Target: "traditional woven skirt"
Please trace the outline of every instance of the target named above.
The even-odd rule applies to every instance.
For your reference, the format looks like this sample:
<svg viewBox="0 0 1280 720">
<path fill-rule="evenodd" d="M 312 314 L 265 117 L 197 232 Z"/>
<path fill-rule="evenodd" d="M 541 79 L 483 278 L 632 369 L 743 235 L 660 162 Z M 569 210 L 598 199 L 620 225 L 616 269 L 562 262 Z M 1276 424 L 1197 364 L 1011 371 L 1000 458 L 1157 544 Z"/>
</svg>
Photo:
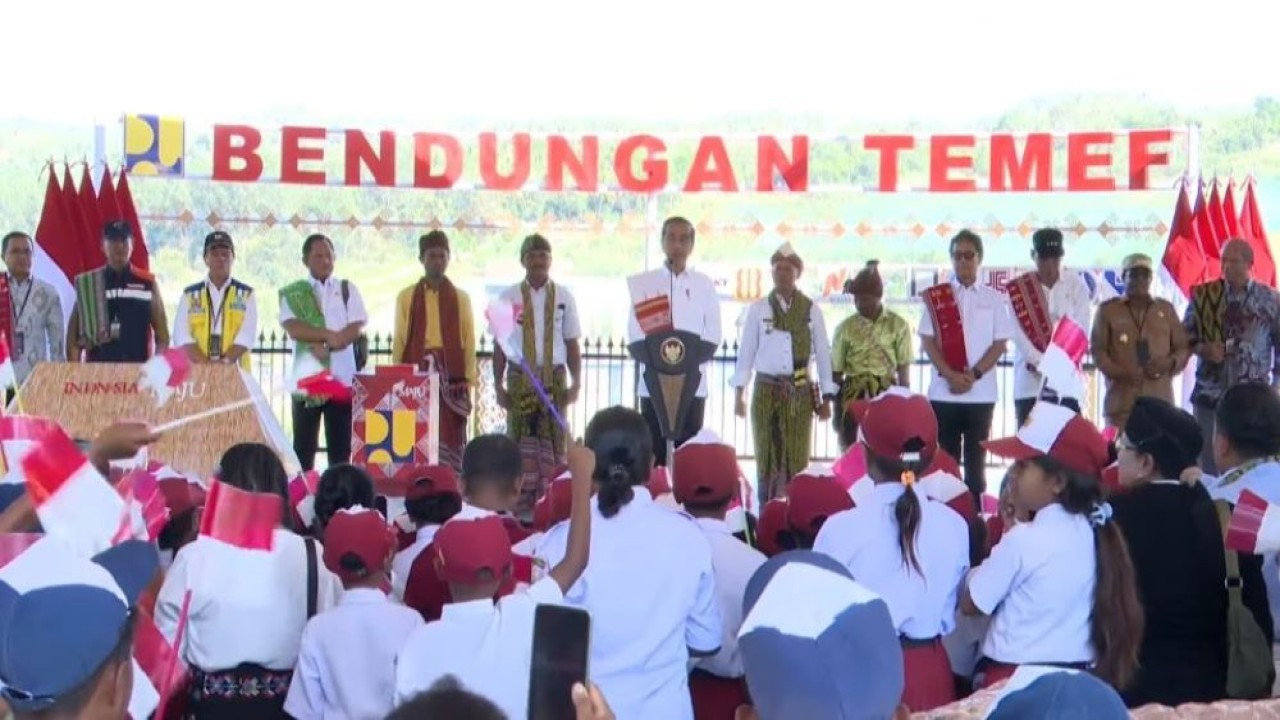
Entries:
<svg viewBox="0 0 1280 720">
<path fill-rule="evenodd" d="M 279 671 L 245 663 L 232 669 L 212 672 L 192 668 L 191 698 L 188 710 L 189 720 L 275 720 L 289 718 L 283 708 L 291 682 L 292 670 Z"/>
<path fill-rule="evenodd" d="M 751 409 L 755 450 L 758 470 L 758 488 L 762 503 L 784 494 L 787 483 L 808 465 L 813 418 L 813 397 L 808 383 L 798 387 L 791 378 L 758 375 L 754 386 Z"/>
<path fill-rule="evenodd" d="M 507 385 L 511 389 L 512 405 L 507 412 L 507 434 L 518 444 L 522 459 L 520 494 L 514 513 L 523 520 L 530 521 L 535 503 L 544 493 L 547 484 L 554 476 L 555 471 L 567 464 L 567 439 L 552 415 L 543 406 L 522 372 L 515 369 L 507 374 Z M 553 371 L 550 384 L 545 388 L 563 417 L 565 411 L 564 401 L 568 376 L 562 365 Z"/>
</svg>

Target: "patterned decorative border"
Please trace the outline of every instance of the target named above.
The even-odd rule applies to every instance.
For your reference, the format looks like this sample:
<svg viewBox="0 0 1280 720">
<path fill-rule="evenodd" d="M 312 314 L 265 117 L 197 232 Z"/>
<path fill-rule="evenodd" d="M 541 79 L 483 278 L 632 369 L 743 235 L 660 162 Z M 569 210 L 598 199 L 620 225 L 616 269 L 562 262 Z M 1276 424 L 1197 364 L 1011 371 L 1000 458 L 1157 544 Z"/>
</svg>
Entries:
<svg viewBox="0 0 1280 720">
<path fill-rule="evenodd" d="M 203 217 L 198 217 L 189 209 L 176 214 L 147 214 L 140 217 L 147 222 L 189 225 L 202 221 L 212 227 L 235 226 L 264 226 L 269 229 L 279 225 L 292 226 L 295 230 L 320 226 L 335 227 L 344 226 L 350 229 L 371 228 L 378 231 L 402 229 L 406 230 L 451 228 L 458 231 L 495 232 L 549 232 L 564 233 L 643 232 L 653 227 L 643 219 L 623 217 L 620 221 L 607 221 L 598 217 L 569 222 L 546 219 L 527 221 L 511 219 L 484 218 L 444 220 L 434 216 L 426 220 L 374 218 L 304 217 L 296 213 L 286 218 L 271 213 L 261 216 L 224 216 L 213 210 Z M 1015 233 L 1025 238 L 1044 225 L 1029 217 L 1014 226 L 991 220 L 986 226 L 967 226 L 945 222 L 930 226 L 915 221 L 876 225 L 863 221 L 851 225 L 840 222 L 820 223 L 799 223 L 725 222 L 705 221 L 697 223 L 696 228 L 700 234 L 712 233 L 760 236 L 769 233 L 785 237 L 795 235 L 843 237 L 847 236 L 866 237 L 873 235 L 894 236 L 909 235 L 920 238 L 928 234 L 946 238 L 965 227 L 983 234 L 1000 235 Z M 1079 236 L 1092 232 L 1107 237 L 1113 234 L 1151 234 L 1164 237 L 1170 229 L 1166 222 L 1151 218 L 1148 224 L 1112 224 L 1109 220 L 1092 226 L 1078 220 L 1073 224 L 1059 225 L 1057 229 Z"/>
</svg>

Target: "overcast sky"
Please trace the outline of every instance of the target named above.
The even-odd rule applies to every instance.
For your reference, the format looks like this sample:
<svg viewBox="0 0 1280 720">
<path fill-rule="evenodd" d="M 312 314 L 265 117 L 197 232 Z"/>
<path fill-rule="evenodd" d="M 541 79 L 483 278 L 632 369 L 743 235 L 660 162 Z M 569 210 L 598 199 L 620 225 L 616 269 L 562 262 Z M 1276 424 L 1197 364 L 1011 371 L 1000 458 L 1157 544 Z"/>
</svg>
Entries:
<svg viewBox="0 0 1280 720">
<path fill-rule="evenodd" d="M 1145 0 L 854 2 L 800 0 L 760 3 L 768 11 L 743 11 L 741 2 L 698 0 L 487 2 L 474 0 L 382 1 L 308 3 L 279 0 L 224 0 L 214 3 L 132 0 L 7 2 L 0 115 L 82 120 L 114 117 L 125 111 L 179 115 L 191 120 L 257 119 L 273 112 L 287 112 L 291 119 L 331 122 L 368 117 L 396 117 L 412 123 L 463 117 L 558 118 L 629 115 L 639 118 L 692 118 L 784 110 L 842 118 L 905 121 L 987 117 L 1030 98 L 1085 92 L 1137 93 L 1189 109 L 1244 105 L 1261 95 L 1280 96 L 1280 74 L 1271 37 L 1280 18 L 1280 2 L 1205 5 L 1215 18 L 1196 18 L 1176 3 Z M 1205 40 L 1197 32 L 1216 23 L 1221 34 Z"/>
</svg>

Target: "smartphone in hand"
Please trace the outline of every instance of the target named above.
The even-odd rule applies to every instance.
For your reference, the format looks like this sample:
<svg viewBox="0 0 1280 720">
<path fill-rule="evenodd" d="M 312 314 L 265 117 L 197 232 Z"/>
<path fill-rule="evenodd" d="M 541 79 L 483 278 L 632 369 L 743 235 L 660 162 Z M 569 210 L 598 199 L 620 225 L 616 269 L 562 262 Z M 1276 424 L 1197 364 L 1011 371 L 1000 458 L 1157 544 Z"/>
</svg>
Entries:
<svg viewBox="0 0 1280 720">
<path fill-rule="evenodd" d="M 590 639 L 590 614 L 585 610 L 555 605 L 539 605 L 535 611 L 533 642 L 529 687 L 528 720 L 570 720 L 576 716 L 571 693 L 573 684 L 587 682 Z"/>
</svg>

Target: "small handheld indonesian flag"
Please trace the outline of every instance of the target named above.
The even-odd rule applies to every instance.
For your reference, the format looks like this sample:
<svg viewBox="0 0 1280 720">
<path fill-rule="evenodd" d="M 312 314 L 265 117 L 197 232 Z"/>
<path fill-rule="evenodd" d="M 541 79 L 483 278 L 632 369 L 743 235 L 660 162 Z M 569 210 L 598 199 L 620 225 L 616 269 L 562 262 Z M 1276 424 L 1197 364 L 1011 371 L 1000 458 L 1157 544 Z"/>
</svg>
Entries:
<svg viewBox="0 0 1280 720">
<path fill-rule="evenodd" d="M 299 474 L 291 480 L 288 487 L 290 503 L 305 526 L 310 526 L 315 518 L 314 501 L 319 482 L 319 475 L 314 469 Z"/>
<path fill-rule="evenodd" d="M 230 603 L 254 607 L 278 601 L 279 585 L 270 581 L 280 572 L 273 552 L 275 530 L 280 526 L 283 516 L 283 498 L 273 493 L 257 493 L 243 490 L 214 479 L 210 486 L 201 520 L 200 532 L 195 544 L 198 570 L 189 575 L 190 590 L 195 594 L 216 593 L 220 597 L 231 597 Z"/>
<path fill-rule="evenodd" d="M 1252 554 L 1269 554 L 1280 550 L 1280 506 L 1269 503 L 1263 498 L 1249 490 L 1244 490 L 1240 494 L 1229 522 L 1225 540 L 1227 549 Z"/>
<path fill-rule="evenodd" d="M 486 308 L 485 315 L 489 332 L 506 356 L 515 362 L 519 362 L 521 358 L 520 328 L 517 319 L 519 312 L 513 304 L 502 298 L 497 298 L 490 302 Z"/>
<path fill-rule="evenodd" d="M 1089 344 L 1088 338 L 1084 330 L 1068 316 L 1063 316 L 1056 325 L 1049 344 L 1046 348 L 1038 368 L 1047 385 L 1064 397 L 1083 398 L 1084 392 L 1080 374 L 1082 360 Z"/>
<path fill-rule="evenodd" d="M 0 333 L 0 387 L 7 388 L 16 386 L 16 377 L 10 351 L 8 339 L 4 334 Z"/>
<path fill-rule="evenodd" d="M 170 518 L 170 511 L 160 487 L 156 472 L 151 468 L 137 468 L 126 474 L 116 487 L 117 491 L 125 501 L 128 509 L 131 536 L 136 539 L 155 541 Z"/>
<path fill-rule="evenodd" d="M 296 361 L 292 372 L 286 383 L 286 392 L 314 398 L 325 398 L 342 402 L 351 400 L 351 388 L 340 381 L 310 353 L 301 353 Z"/>
<path fill-rule="evenodd" d="M 22 459 L 21 466 L 25 475 L 27 492 L 43 529 L 82 556 L 90 556 L 111 546 L 124 534 L 128 534 L 129 517 L 124 499 L 89 462 L 60 426 L 54 425 L 37 438 L 35 445 Z"/>
<path fill-rule="evenodd" d="M 173 348 L 158 354 L 142 365 L 141 387 L 150 388 L 155 395 L 158 406 L 165 404 L 173 394 L 174 390 L 187 380 L 191 370 L 190 360 L 185 350 L 181 348 Z"/>
</svg>

